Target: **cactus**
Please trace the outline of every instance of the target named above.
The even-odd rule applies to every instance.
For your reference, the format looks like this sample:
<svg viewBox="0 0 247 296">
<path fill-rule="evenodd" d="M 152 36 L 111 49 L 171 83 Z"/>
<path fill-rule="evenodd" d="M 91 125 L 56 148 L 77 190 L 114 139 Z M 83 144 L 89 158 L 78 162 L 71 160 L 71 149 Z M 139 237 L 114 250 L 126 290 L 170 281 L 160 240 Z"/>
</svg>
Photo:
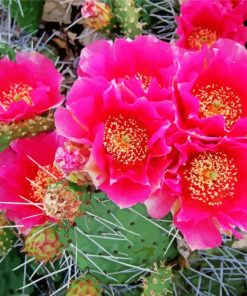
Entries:
<svg viewBox="0 0 247 296">
<path fill-rule="evenodd" d="M 154 266 L 153 271 L 150 275 L 150 276 L 144 278 L 143 281 L 143 288 L 144 290 L 142 296 L 164 296 L 173 295 L 172 278 L 173 276 L 171 270 L 172 269 L 170 266 L 166 266 L 163 262 L 161 262 L 159 268 L 155 262 Z"/>
<path fill-rule="evenodd" d="M 188 259 L 188 266 L 174 272 L 174 291 L 175 295 L 179 294 L 184 295 L 226 295 L 243 296 L 247 290 L 246 279 L 247 270 L 246 253 L 240 250 L 235 249 L 231 247 L 232 241 L 226 242 L 221 247 L 209 250 L 193 252 Z"/>
<path fill-rule="evenodd" d="M 123 35 L 126 37 L 134 38 L 136 36 L 142 33 L 144 24 L 143 24 L 139 21 L 140 17 L 140 8 L 136 8 L 135 5 L 135 1 L 133 0 L 116 0 L 114 4 L 115 4 L 115 10 L 114 12 L 120 23 L 121 30 Z"/>
<path fill-rule="evenodd" d="M 22 252 L 26 252 L 29 256 L 34 257 L 37 261 L 41 261 L 48 262 L 59 256 L 61 253 L 62 244 L 60 243 L 56 227 L 50 227 L 50 225 L 46 226 L 39 226 L 32 229 L 29 233 L 27 237 L 25 242 L 25 246 Z"/>
<path fill-rule="evenodd" d="M 137 7 L 141 8 L 141 19 L 145 24 L 145 33 L 151 34 L 155 34 L 159 38 L 166 41 L 170 41 L 174 39 L 175 35 L 176 23 L 176 16 L 179 9 L 179 5 L 177 0 L 137 0 L 136 3 Z"/>
<path fill-rule="evenodd" d="M 12 247 L 14 243 L 15 239 L 15 235 L 12 227 L 4 214 L 5 213 L 0 213 L 0 256 L 5 256 Z"/>
<path fill-rule="evenodd" d="M 101 294 L 101 287 L 100 289 L 99 283 L 95 277 L 88 275 L 84 276 L 72 281 L 66 294 L 66 296 L 88 296 L 86 295 L 95 296 L 100 296 Z"/>
<path fill-rule="evenodd" d="M 89 269 L 91 274 L 93 274 L 104 283 L 108 283 L 117 284 L 134 282 L 141 275 L 151 271 L 150 268 L 155 260 L 169 260 L 177 256 L 177 251 L 172 246 L 174 238 L 169 231 L 169 222 L 158 222 L 147 218 L 145 207 L 141 204 L 129 209 L 120 209 L 112 202 L 106 199 L 103 193 L 94 193 L 90 196 L 84 193 L 81 209 L 83 213 L 82 216 L 75 219 L 76 227 L 67 229 L 66 226 L 60 233 L 61 242 L 66 245 L 69 252 L 74 256 L 79 268 L 82 270 Z"/>
<path fill-rule="evenodd" d="M 29 0 L 3 0 L 4 5 L 9 9 L 12 17 L 17 21 L 18 25 L 22 28 L 27 32 L 32 34 L 36 33 L 37 30 L 39 25 L 43 10 L 43 6 L 45 2 L 44 0 L 35 1 Z"/>
<path fill-rule="evenodd" d="M 15 270 L 15 268 L 22 264 L 23 264 L 24 258 L 23 254 L 21 254 L 15 249 L 13 249 L 9 254 L 5 256 L 4 260 L 0 260 L 0 295 L 5 296 L 18 296 L 31 295 L 34 291 L 34 285 L 30 286 L 21 293 L 22 291 L 19 289 L 22 287 L 23 283 L 23 279 L 21 275 L 19 270 Z M 36 291 L 36 295 L 40 295 L 42 294 L 37 294 L 39 292 L 37 291 Z"/>
<path fill-rule="evenodd" d="M 32 118 L 25 120 L 8 124 L 1 124 L 0 127 L 0 151 L 1 151 L 7 147 L 11 141 L 15 140 L 19 138 L 34 136 L 39 133 L 52 130 L 55 128 L 53 116 L 51 113 L 46 117 L 42 116 L 36 116 Z"/>
</svg>

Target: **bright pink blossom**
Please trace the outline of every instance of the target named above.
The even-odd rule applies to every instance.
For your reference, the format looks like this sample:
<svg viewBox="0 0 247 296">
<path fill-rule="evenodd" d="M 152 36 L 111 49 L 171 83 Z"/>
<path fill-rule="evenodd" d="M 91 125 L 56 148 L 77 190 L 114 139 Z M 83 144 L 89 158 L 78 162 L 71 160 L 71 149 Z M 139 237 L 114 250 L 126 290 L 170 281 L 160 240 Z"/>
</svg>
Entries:
<svg viewBox="0 0 247 296">
<path fill-rule="evenodd" d="M 105 84 L 109 83 L 104 79 L 79 78 L 75 83 L 69 95 L 66 108 L 59 108 L 55 115 L 57 129 L 60 134 L 78 143 L 91 145 L 91 154 L 85 168 L 91 177 L 95 185 L 106 193 L 108 197 L 121 207 L 127 207 L 143 201 L 149 196 L 150 192 L 157 189 L 160 185 L 160 179 L 169 161 L 166 157 L 170 150 L 165 139 L 167 130 L 174 119 L 174 107 L 172 102 L 167 100 L 158 108 L 150 101 L 143 97 L 139 97 L 122 83 L 114 84 L 105 90 Z"/>
<path fill-rule="evenodd" d="M 174 223 L 183 234 L 188 244 L 192 250 L 197 249 L 206 249 L 216 247 L 220 245 L 222 241 L 221 233 L 232 234 L 239 238 L 240 236 L 236 229 L 247 230 L 247 206 L 246 183 L 247 145 L 239 142 L 227 140 L 223 140 L 217 144 L 202 144 L 198 142 L 186 141 L 185 143 L 175 145 L 181 154 L 180 160 L 182 164 L 178 172 L 178 184 L 179 190 L 177 194 L 177 200 L 174 196 L 164 193 L 158 198 L 154 198 L 146 204 L 150 214 L 155 217 L 163 217 L 166 213 L 167 201 L 169 206 L 173 206 Z"/>
<path fill-rule="evenodd" d="M 212 136 L 222 136 L 228 134 L 236 136 L 245 136 L 247 133 L 247 103 L 246 99 L 247 87 L 247 76 L 242 74 L 247 72 L 247 51 L 243 46 L 236 42 L 225 39 L 219 39 L 211 49 L 205 48 L 202 51 L 186 52 L 180 62 L 180 68 L 176 79 L 175 88 L 175 94 L 178 114 L 177 121 L 179 128 L 190 131 L 192 134 L 196 133 L 201 135 Z"/>
<path fill-rule="evenodd" d="M 173 77 L 177 69 L 175 58 L 175 53 L 177 49 L 175 47 L 152 36 L 139 36 L 134 40 L 116 39 L 114 43 L 104 40 L 98 41 L 93 43 L 84 49 L 81 54 L 78 70 L 78 75 L 82 77 L 88 76 L 95 79 L 100 76 L 110 83 L 111 81 L 122 82 L 139 97 L 144 96 L 153 101 L 160 101 L 168 98 L 171 94 L 171 88 Z"/>
<path fill-rule="evenodd" d="M 234 12 L 234 14 L 238 14 L 242 16 L 243 16 L 243 22 L 247 20 L 247 1 L 245 0 L 219 0 L 221 4 L 221 5 Z"/>
<path fill-rule="evenodd" d="M 209 46 L 213 45 L 215 41 L 221 38 L 229 38 L 245 45 L 247 38 L 247 29 L 244 25 L 244 10 L 239 9 L 239 10 L 230 9 L 228 5 L 222 5 L 219 0 L 206 1 L 186 0 L 181 6 L 181 11 L 180 15 L 177 19 L 178 26 L 177 30 L 177 34 L 179 38 L 177 44 L 182 47 L 194 50 L 199 49 L 205 44 Z"/>
<path fill-rule="evenodd" d="M 58 146 L 60 145 L 61 139 L 54 131 L 50 133 L 43 133 L 32 138 L 24 139 L 20 139 L 11 143 L 11 146 L 0 154 L 0 208 L 5 211 L 9 219 L 19 225 L 23 225 L 28 228 L 32 227 L 38 224 L 42 224 L 50 218 L 45 215 L 43 210 L 43 206 L 42 202 L 48 186 L 61 180 L 63 176 L 53 164 L 56 151 Z"/>
<path fill-rule="evenodd" d="M 0 61 L 0 122 L 11 122 L 29 118 L 37 114 L 40 114 L 61 104 L 62 98 L 59 92 L 61 76 L 51 61 L 47 57 L 35 52 L 19 52 L 16 56 L 16 61 L 14 62 L 4 57 Z"/>
</svg>

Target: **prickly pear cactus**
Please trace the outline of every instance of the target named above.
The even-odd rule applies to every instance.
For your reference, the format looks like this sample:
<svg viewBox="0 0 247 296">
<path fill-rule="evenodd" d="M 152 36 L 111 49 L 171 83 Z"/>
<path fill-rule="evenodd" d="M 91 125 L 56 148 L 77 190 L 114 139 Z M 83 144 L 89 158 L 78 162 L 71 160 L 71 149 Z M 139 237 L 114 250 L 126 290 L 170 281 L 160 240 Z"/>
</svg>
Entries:
<svg viewBox="0 0 247 296">
<path fill-rule="evenodd" d="M 135 2 L 137 7 L 141 9 L 140 13 L 141 15 L 141 21 L 145 23 L 145 32 L 156 35 L 159 38 L 166 41 L 172 41 L 175 37 L 176 21 L 176 17 L 178 14 L 179 9 L 179 5 L 177 0 L 136 0 Z"/>
<path fill-rule="evenodd" d="M 13 244 L 15 240 L 15 235 L 12 228 L 11 227 L 9 222 L 4 214 L 5 213 L 0 213 L 0 256 L 2 256 L 6 255 L 13 245 Z"/>
<path fill-rule="evenodd" d="M 0 262 L 0 295 L 3 296 L 20 296 L 39 295 L 37 290 L 36 294 L 32 294 L 34 291 L 34 287 L 35 286 L 31 285 L 23 290 L 21 288 L 23 285 L 23 278 L 22 274 L 19 269 L 17 271 L 16 268 L 24 263 L 25 258 L 24 254 L 19 253 L 17 249 L 12 249 Z"/>
<path fill-rule="evenodd" d="M 137 35 L 141 34 L 142 32 L 143 24 L 139 21 L 140 17 L 140 8 L 136 8 L 135 5 L 135 1 L 133 0 L 118 0 L 116 1 L 115 2 L 115 14 L 118 18 L 123 35 L 127 36 L 128 37 L 133 38 Z"/>
<path fill-rule="evenodd" d="M 90 198 L 86 193 L 83 197 L 82 206 L 83 215 L 75 220 L 76 227 L 62 230 L 60 236 L 62 243 L 66 245 L 69 252 L 72 253 L 79 267 L 82 271 L 87 269 L 104 283 L 117 283 L 133 282 L 143 274 L 150 272 L 150 268 L 156 260 L 169 260 L 175 257 L 178 253 L 172 244 L 174 238 L 169 231 L 170 222 L 159 222 L 147 218 L 146 210 L 142 204 L 129 209 L 120 209 L 112 202 L 104 197 L 104 193 L 93 193 Z"/>
<path fill-rule="evenodd" d="M 72 281 L 66 294 L 66 296 L 89 296 L 87 295 L 94 296 L 100 296 L 101 294 L 101 289 L 99 285 L 99 283 L 96 278 L 90 275 L 85 275 L 87 276 L 83 276 L 77 279 Z"/>
<path fill-rule="evenodd" d="M 10 142 L 19 138 L 35 136 L 37 134 L 41 132 L 51 131 L 51 130 L 55 129 L 53 114 L 49 114 L 47 117 L 43 116 L 36 116 L 32 118 L 18 122 L 14 122 L 10 124 L 1 124 L 0 127 L 0 151 L 7 147 Z"/>
<path fill-rule="evenodd" d="M 153 271 L 150 275 L 150 276 L 144 278 L 143 281 L 143 292 L 142 296 L 166 296 L 173 295 L 172 278 L 173 277 L 171 267 L 167 266 L 162 262 L 161 262 L 159 268 L 155 262 L 154 266 Z"/>
<path fill-rule="evenodd" d="M 23 250 L 25 252 L 29 255 L 28 256 L 34 257 L 37 261 L 41 261 L 48 262 L 59 256 L 61 253 L 62 244 L 59 240 L 59 237 L 57 233 L 57 227 L 55 227 L 48 225 L 49 226 L 45 225 L 46 226 L 39 226 L 32 229 L 29 233 L 27 237 L 25 242 L 25 246 Z"/>
</svg>

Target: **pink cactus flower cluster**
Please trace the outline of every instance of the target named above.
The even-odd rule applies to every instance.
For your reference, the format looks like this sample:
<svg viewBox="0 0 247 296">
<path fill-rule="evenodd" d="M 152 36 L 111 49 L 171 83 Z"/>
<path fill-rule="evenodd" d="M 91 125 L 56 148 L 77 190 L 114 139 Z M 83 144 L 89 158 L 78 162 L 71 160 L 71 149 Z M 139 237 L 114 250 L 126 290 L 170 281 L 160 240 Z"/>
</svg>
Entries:
<svg viewBox="0 0 247 296">
<path fill-rule="evenodd" d="M 55 113 L 56 131 L 13 142 L 10 147 L 0 154 L 0 208 L 5 210 L 9 218 L 17 224 L 29 228 L 48 220 L 57 221 L 57 215 L 53 216 L 43 207 L 47 194 L 55 194 L 52 185 L 69 180 L 79 185 L 88 182 L 104 192 L 108 197 L 121 208 L 130 207 L 138 203 L 144 203 L 151 218 L 163 219 L 171 210 L 174 223 L 182 233 L 191 249 L 206 249 L 218 246 L 222 243 L 222 234 L 241 236 L 238 230 L 247 230 L 247 196 L 246 192 L 247 140 L 247 76 L 247 52 L 244 46 L 247 36 L 247 31 L 243 24 L 246 16 L 246 1 L 221 0 L 201 1 L 194 5 L 194 0 L 183 1 L 178 22 L 178 42 L 169 44 L 150 36 L 139 36 L 135 40 L 117 39 L 113 42 L 103 40 L 95 42 L 82 50 L 77 72 L 78 76 L 67 97 L 65 105 L 58 107 Z M 26 56 L 21 54 L 15 63 L 1 59 L 0 120 L 7 122 L 28 118 L 34 114 L 39 114 L 61 103 L 61 97 L 58 91 L 60 76 L 47 60 L 39 55 Z"/>
</svg>

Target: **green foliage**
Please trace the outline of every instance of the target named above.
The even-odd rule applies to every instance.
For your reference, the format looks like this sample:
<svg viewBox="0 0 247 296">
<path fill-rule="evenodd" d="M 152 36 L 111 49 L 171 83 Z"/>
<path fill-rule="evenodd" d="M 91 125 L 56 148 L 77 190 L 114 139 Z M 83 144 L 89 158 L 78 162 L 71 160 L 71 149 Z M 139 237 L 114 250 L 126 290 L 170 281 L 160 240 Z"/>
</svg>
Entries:
<svg viewBox="0 0 247 296">
<path fill-rule="evenodd" d="M 9 45 L 4 43 L 0 43 L 0 58 L 4 56 L 8 56 L 9 59 L 13 60 L 15 59 L 15 55 L 16 53 L 14 49 L 9 46 Z"/>
<path fill-rule="evenodd" d="M 4 0 L 4 4 L 7 9 L 10 8 L 11 16 L 16 20 L 18 24 L 22 29 L 28 33 L 32 34 L 36 33 L 36 31 L 38 28 L 42 14 L 45 1 L 43 0 Z"/>
<path fill-rule="evenodd" d="M 23 278 L 19 270 L 14 271 L 13 269 L 24 262 L 24 255 L 20 253 L 15 249 L 14 249 L 4 258 L 2 258 L 2 260 L 0 264 L 0 285 L 1 289 L 0 294 L 6 296 L 31 295 L 32 291 L 34 290 L 34 286 L 31 286 L 26 289 L 25 288 L 25 293 L 20 290 L 17 290 L 22 287 L 23 283 Z"/>
<path fill-rule="evenodd" d="M 161 260 L 169 260 L 177 256 L 177 251 L 172 242 L 175 239 L 169 233 L 170 223 L 154 221 L 148 218 L 145 207 L 141 204 L 129 209 L 119 209 L 113 202 L 106 200 L 104 194 L 100 193 L 95 193 L 90 197 L 84 193 L 82 207 L 83 215 L 75 220 L 77 226 L 63 229 L 60 235 L 63 244 L 68 245 L 67 250 L 73 254 L 78 265 L 81 270 L 89 269 L 92 274 L 96 275 L 98 279 L 104 283 L 118 284 L 135 282 L 141 275 L 149 272 L 153 262 Z"/>
<path fill-rule="evenodd" d="M 0 138 L 0 152 L 1 152 L 6 149 L 9 145 L 10 141 L 8 136 L 6 135 L 1 135 Z"/>
</svg>

